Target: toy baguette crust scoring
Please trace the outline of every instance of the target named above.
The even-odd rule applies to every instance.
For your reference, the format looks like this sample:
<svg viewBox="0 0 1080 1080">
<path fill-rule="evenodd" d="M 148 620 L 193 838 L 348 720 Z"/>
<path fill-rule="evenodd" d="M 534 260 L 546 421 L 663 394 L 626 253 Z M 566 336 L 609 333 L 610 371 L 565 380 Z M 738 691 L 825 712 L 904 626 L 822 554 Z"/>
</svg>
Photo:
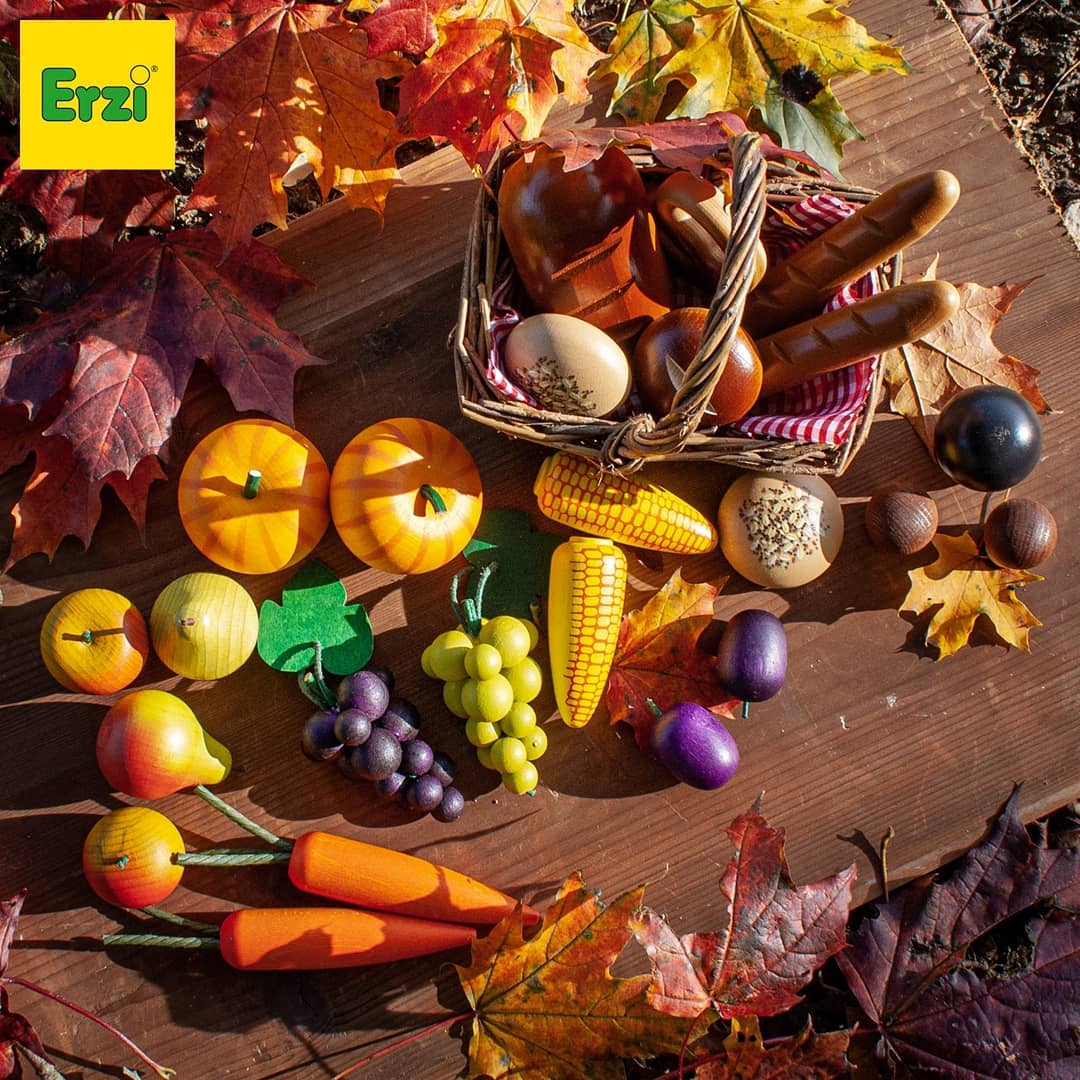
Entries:
<svg viewBox="0 0 1080 1080">
<path fill-rule="evenodd" d="M 712 285 L 719 279 L 725 251 L 731 233 L 731 219 L 722 192 L 709 181 L 682 170 L 677 170 L 669 175 L 657 189 L 655 196 L 655 208 L 657 215 L 678 247 L 711 278 Z M 751 289 L 761 281 L 767 270 L 767 258 L 764 246 L 758 239 L 755 249 L 755 268 L 751 284 Z"/>
<path fill-rule="evenodd" d="M 914 341 L 956 314 L 961 300 L 954 286 L 948 282 L 933 280 L 902 285 L 784 329 L 756 342 L 764 368 L 760 397 L 764 397 L 796 386 L 818 375 L 833 371 L 880 352 Z"/>
<path fill-rule="evenodd" d="M 932 230 L 949 212 L 960 196 L 957 178 L 946 170 L 934 170 L 902 180 L 840 222 L 830 228 L 782 262 L 773 262 L 757 289 L 748 297 L 742 325 L 753 337 L 761 337 L 821 311 L 830 298 L 846 284 L 858 278 Z"/>
</svg>

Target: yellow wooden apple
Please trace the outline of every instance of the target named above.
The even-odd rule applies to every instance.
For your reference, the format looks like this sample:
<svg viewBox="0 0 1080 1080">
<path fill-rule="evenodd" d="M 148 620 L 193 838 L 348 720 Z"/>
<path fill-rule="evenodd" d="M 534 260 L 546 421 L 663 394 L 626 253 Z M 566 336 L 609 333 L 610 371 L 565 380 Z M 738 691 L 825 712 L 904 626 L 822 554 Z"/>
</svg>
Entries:
<svg viewBox="0 0 1080 1080">
<path fill-rule="evenodd" d="M 46 616 L 41 629 L 39 643 L 42 659 L 53 678 L 67 689 L 96 694 L 110 694 L 127 687 L 140 673 L 150 650 L 145 620 L 132 602 L 117 592 L 102 588 L 87 588 L 71 592 L 56 602 Z"/>
<path fill-rule="evenodd" d="M 173 672 L 192 679 L 209 680 L 223 677 L 235 671 L 248 659 L 255 647 L 258 633 L 258 614 L 253 600 L 244 588 L 233 579 L 217 573 L 195 572 L 178 577 L 160 593 L 153 606 L 150 619 L 151 640 L 159 657 Z"/>
</svg>

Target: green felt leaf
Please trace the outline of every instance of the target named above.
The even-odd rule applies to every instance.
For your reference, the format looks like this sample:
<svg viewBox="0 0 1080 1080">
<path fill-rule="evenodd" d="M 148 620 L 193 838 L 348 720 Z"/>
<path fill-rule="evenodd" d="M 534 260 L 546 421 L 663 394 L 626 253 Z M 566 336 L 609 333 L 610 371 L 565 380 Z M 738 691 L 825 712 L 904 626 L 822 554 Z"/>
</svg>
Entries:
<svg viewBox="0 0 1080 1080">
<path fill-rule="evenodd" d="M 533 530 L 528 513 L 511 509 L 495 509 L 484 512 L 472 538 L 464 550 L 465 557 L 476 569 L 497 561 L 497 568 L 488 581 L 483 594 L 481 615 L 491 617 L 501 614 L 508 614 L 523 618 L 532 618 L 531 605 L 547 592 L 551 556 L 565 537 L 544 531 Z"/>
<path fill-rule="evenodd" d="M 266 599 L 260 607 L 258 645 L 259 656 L 271 667 L 285 672 L 300 672 L 312 666 L 315 656 L 315 641 L 322 646 L 322 664 L 325 670 L 337 675 L 346 675 L 360 670 L 371 658 L 373 651 L 373 633 L 367 612 L 361 604 L 348 604 L 345 586 L 328 567 L 314 559 L 305 564 L 283 589 L 281 604 Z"/>
</svg>

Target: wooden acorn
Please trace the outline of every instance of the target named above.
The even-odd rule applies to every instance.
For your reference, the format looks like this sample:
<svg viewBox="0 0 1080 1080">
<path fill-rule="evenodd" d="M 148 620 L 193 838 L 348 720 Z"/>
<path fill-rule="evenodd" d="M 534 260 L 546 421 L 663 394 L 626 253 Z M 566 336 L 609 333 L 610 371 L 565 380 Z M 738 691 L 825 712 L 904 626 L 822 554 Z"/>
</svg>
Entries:
<svg viewBox="0 0 1080 1080">
<path fill-rule="evenodd" d="M 911 555 L 925 548 L 932 540 L 938 525 L 938 511 L 935 501 L 925 492 L 909 490 L 899 483 L 890 483 L 876 489 L 867 504 L 865 514 L 866 527 L 871 539 L 876 545 L 890 549 L 904 555 Z"/>
<path fill-rule="evenodd" d="M 1050 557 L 1056 547 L 1058 536 L 1056 520 L 1047 507 L 1035 500 L 1021 497 L 1007 500 L 998 505 L 985 520 L 983 540 L 987 556 L 998 566 L 1011 569 L 1026 569 L 1036 566 Z"/>
</svg>

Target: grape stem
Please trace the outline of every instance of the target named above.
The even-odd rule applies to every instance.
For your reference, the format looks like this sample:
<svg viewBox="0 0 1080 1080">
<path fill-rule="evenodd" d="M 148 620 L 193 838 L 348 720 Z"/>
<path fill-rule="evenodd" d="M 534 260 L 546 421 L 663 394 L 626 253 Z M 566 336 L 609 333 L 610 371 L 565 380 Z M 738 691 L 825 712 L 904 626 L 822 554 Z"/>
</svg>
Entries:
<svg viewBox="0 0 1080 1080">
<path fill-rule="evenodd" d="M 336 708 L 337 702 L 334 694 L 330 689 L 326 681 L 322 657 L 323 648 L 320 641 L 316 640 L 312 644 L 314 652 L 313 664 L 299 674 L 298 680 L 301 693 L 320 708 L 328 710 Z"/>
<path fill-rule="evenodd" d="M 0 984 L 17 985 L 37 993 L 72 1010 L 81 1016 L 96 1023 L 118 1039 L 163 1080 L 168 1080 L 175 1075 L 175 1070 L 161 1065 L 148 1056 L 136 1043 L 114 1026 L 96 1015 L 62 996 L 41 986 L 19 977 L 18 976 L 0 976 Z"/>
<path fill-rule="evenodd" d="M 492 561 L 480 568 L 475 578 L 471 580 L 465 598 L 459 598 L 461 582 L 465 577 L 470 576 L 474 569 L 471 565 L 458 571 L 452 579 L 450 591 L 450 606 L 459 623 L 470 637 L 476 638 L 481 628 L 483 594 L 487 583 L 498 566 L 497 561 Z"/>
</svg>

